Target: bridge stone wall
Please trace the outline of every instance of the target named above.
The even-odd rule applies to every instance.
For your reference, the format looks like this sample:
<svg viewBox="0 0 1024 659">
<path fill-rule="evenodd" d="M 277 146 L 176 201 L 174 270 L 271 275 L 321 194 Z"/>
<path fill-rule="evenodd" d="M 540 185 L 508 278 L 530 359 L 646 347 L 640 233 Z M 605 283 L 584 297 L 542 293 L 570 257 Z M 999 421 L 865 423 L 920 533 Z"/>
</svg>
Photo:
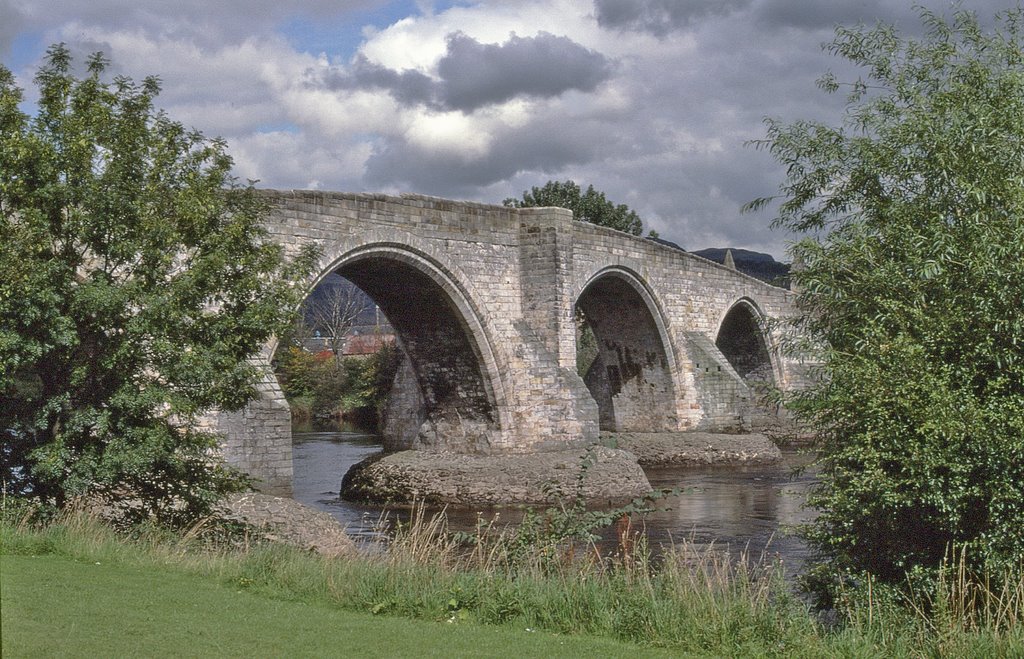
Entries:
<svg viewBox="0 0 1024 659">
<path fill-rule="evenodd" d="M 584 223 L 575 223 L 573 295 L 578 299 L 590 288 L 612 277 L 624 278 L 639 288 L 662 338 L 664 350 L 670 358 L 668 367 L 675 398 L 675 417 L 665 416 L 661 430 L 668 431 L 693 429 L 723 431 L 746 429 L 752 395 L 747 384 L 716 346 L 715 341 L 727 313 L 738 303 L 757 310 L 763 319 L 784 317 L 794 312 L 791 293 L 690 253 L 606 228 Z M 796 387 L 803 379 L 801 367 L 779 354 L 777 330 L 768 329 L 765 337 L 776 384 L 784 388 Z M 628 408 L 637 404 L 635 400 L 614 401 Z"/>
<path fill-rule="evenodd" d="M 528 453 L 594 442 L 601 427 L 624 430 L 740 429 L 749 413 L 750 389 L 714 344 L 725 314 L 739 301 L 769 317 L 791 313 L 789 293 L 690 254 L 620 232 L 575 221 L 564 208 L 518 209 L 425 197 L 298 191 L 265 191 L 273 210 L 267 224 L 272 238 L 293 254 L 310 243 L 319 246 L 322 257 L 309 289 L 334 270 L 366 289 L 388 316 L 411 360 L 403 379 L 420 390 L 403 394 L 404 405 L 421 401 L 425 409 L 403 412 L 400 445 L 415 434 L 419 448 L 474 453 Z M 288 492 L 291 480 L 289 413 L 274 378 L 268 373 L 261 398 L 237 415 L 221 415 L 218 426 L 228 435 L 223 447 L 226 459 L 258 477 L 267 492 Z M 592 394 L 576 369 L 576 305 L 591 315 L 599 340 L 603 387 Z M 771 367 L 780 386 L 790 386 L 791 365 L 775 356 Z"/>
</svg>

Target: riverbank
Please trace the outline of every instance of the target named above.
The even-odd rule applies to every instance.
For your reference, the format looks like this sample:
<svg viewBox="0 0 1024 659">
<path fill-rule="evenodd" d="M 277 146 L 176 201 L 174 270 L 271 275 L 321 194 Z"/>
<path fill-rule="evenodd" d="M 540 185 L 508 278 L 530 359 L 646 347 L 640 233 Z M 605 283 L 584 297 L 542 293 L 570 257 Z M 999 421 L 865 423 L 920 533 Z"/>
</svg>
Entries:
<svg viewBox="0 0 1024 659">
<path fill-rule="evenodd" d="M 413 520 L 376 553 L 327 558 L 279 545 L 225 543 L 200 532 L 177 535 L 152 529 L 121 537 L 88 517 L 65 516 L 40 527 L 8 521 L 0 525 L 4 656 L 230 655 L 325 656 L 428 656 L 437 647 L 446 656 L 501 656 L 507 646 L 522 656 L 658 656 L 666 650 L 671 656 L 1015 656 L 1024 650 L 1024 625 L 1019 607 L 989 621 L 958 617 L 956 607 L 945 607 L 943 617 L 925 618 L 920 607 L 901 609 L 875 599 L 854 607 L 837 625 L 824 627 L 782 583 L 778 565 L 730 561 L 718 552 L 695 552 L 683 545 L 654 565 L 641 544 L 624 543 L 618 555 L 597 559 L 584 544 L 548 543 L 549 535 L 483 534 L 478 544 L 460 544 L 446 532 L 442 518 Z"/>
<path fill-rule="evenodd" d="M 672 656 L 670 652 L 599 638 L 533 632 L 528 629 L 497 628 L 468 624 L 450 624 L 354 612 L 303 601 L 288 601 L 223 582 L 181 572 L 98 562 L 83 562 L 55 555 L 1 557 L 2 587 L 2 653 L 4 657 L 114 656 L 289 657 L 457 657 L 484 656 L 500 658 L 571 656 L 633 657 L 640 651 L 646 656 Z"/>
</svg>

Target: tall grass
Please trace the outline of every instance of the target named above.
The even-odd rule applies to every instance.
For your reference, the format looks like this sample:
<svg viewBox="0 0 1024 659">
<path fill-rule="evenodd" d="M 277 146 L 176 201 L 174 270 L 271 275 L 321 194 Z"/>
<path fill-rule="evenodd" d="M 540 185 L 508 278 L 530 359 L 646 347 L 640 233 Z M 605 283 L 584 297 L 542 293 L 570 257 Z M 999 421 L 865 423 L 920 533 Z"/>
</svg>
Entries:
<svg viewBox="0 0 1024 659">
<path fill-rule="evenodd" d="M 978 574 L 970 570 L 965 548 L 958 553 L 947 560 L 940 570 L 935 594 L 927 599 L 927 607 L 922 610 L 921 618 L 927 620 L 933 633 L 940 635 L 951 635 L 961 628 L 969 630 L 992 630 L 1004 632 L 1024 626 L 1024 556 L 1012 568 Z M 916 606 L 913 597 L 909 604 Z M 931 615 L 924 615 L 927 610 Z"/>
<path fill-rule="evenodd" d="M 907 586 L 900 588 L 878 586 L 869 576 L 856 592 L 844 593 L 846 600 L 842 609 L 845 614 L 840 635 L 850 638 L 871 639 L 873 643 L 885 647 L 927 648 L 931 656 L 1024 656 L 1024 560 L 1013 566 L 979 573 L 973 571 L 965 549 L 946 557 L 935 578 L 921 584 L 908 577 Z"/>
<path fill-rule="evenodd" d="M 765 560 L 733 560 L 724 552 L 696 548 L 686 541 L 666 550 L 656 562 L 638 534 L 626 533 L 616 553 L 603 557 L 588 542 L 529 543 L 513 529 L 483 523 L 471 543 L 448 532 L 445 515 L 426 516 L 419 508 L 407 523 L 393 528 L 389 542 L 361 555 L 329 559 L 241 535 L 228 542 L 211 526 L 198 526 L 188 533 L 173 535 L 159 529 L 136 530 L 129 538 L 115 533 L 82 511 L 65 514 L 42 525 L 8 516 L 0 529 L 4 553 L 29 554 L 54 553 L 91 561 L 106 561 L 191 572 L 272 597 L 310 602 L 371 613 L 459 623 L 467 621 L 560 633 L 602 636 L 690 653 L 720 655 L 815 656 L 877 654 L 912 656 L 982 656 L 1024 654 L 1024 569 L 984 579 L 952 563 L 934 593 L 905 601 L 871 594 L 852 603 L 840 625 L 824 626 L 786 586 L 780 564 Z"/>
</svg>

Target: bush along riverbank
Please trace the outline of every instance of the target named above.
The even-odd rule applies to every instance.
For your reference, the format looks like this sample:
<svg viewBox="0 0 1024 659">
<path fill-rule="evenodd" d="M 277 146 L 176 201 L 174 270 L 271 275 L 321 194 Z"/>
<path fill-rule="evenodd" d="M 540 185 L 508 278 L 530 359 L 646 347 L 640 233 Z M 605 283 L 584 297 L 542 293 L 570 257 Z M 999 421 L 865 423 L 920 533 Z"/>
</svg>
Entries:
<svg viewBox="0 0 1024 659">
<path fill-rule="evenodd" d="M 811 612 L 783 581 L 782 566 L 767 560 L 732 560 L 723 553 L 678 544 L 655 562 L 640 536 L 625 528 L 617 553 L 600 557 L 588 538 L 593 525 L 609 521 L 571 507 L 527 515 L 525 522 L 512 530 L 483 525 L 474 533 L 457 535 L 447 532 L 444 516 L 414 515 L 408 524 L 391 527 L 387 541 L 372 551 L 328 558 L 266 541 L 243 527 L 206 522 L 182 534 L 145 526 L 117 532 L 82 512 L 55 515 L 44 521 L 37 515 L 17 513 L 8 500 L 0 535 L 5 556 L 56 555 L 87 563 L 114 564 L 128 569 L 186 573 L 262 598 L 303 602 L 330 609 L 458 624 L 482 624 L 568 635 L 611 639 L 679 653 L 728 656 L 1005 656 L 1024 652 L 1024 581 L 1021 570 L 987 581 L 969 578 L 958 561 L 947 566 L 941 588 L 908 600 L 875 591 L 870 583 L 851 588 L 843 609 L 823 618 Z"/>
<path fill-rule="evenodd" d="M 275 372 L 292 412 L 293 424 L 315 424 L 346 419 L 368 428 L 375 428 L 379 422 L 380 412 L 390 390 L 401 356 L 400 349 L 391 344 L 387 344 L 374 354 L 366 356 L 337 356 L 327 350 L 315 353 L 293 345 L 282 345 L 274 355 Z"/>
</svg>

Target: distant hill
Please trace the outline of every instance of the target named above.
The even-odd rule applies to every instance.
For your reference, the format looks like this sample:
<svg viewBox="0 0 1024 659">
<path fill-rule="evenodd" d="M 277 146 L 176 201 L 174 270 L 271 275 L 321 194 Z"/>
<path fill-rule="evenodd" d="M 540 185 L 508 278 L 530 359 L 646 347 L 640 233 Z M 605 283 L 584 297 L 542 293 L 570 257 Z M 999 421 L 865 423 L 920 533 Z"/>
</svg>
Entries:
<svg viewBox="0 0 1024 659">
<path fill-rule="evenodd" d="M 738 271 L 769 283 L 788 288 L 789 264 L 781 263 L 777 261 L 769 254 L 754 252 L 749 250 L 732 248 L 708 248 L 691 252 L 696 255 L 718 263 L 724 263 L 726 252 L 731 250 L 734 262 Z"/>
</svg>

